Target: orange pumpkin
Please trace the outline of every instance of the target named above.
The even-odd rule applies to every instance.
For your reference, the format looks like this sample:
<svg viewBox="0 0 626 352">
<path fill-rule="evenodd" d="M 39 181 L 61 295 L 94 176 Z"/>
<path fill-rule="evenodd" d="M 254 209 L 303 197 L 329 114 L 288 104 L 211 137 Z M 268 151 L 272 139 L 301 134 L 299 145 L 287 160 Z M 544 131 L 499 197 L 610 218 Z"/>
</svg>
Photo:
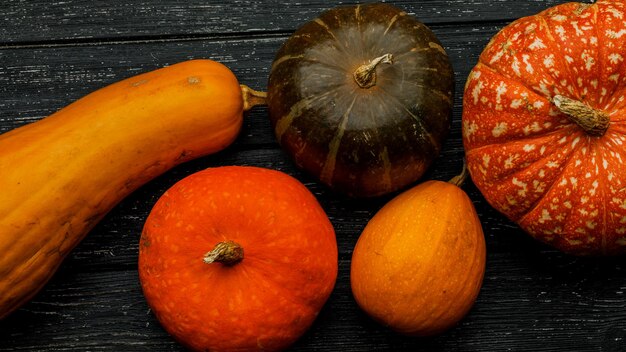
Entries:
<svg viewBox="0 0 626 352">
<path fill-rule="evenodd" d="M 232 166 L 208 169 L 189 176 L 178 182 L 159 199 L 148 217 L 140 240 L 139 271 L 143 291 L 151 308 L 165 329 L 189 349 L 200 351 L 274 351 L 286 348 L 307 330 L 330 295 L 337 276 L 337 247 L 333 227 L 314 196 L 297 180 L 281 172 L 261 168 Z"/>
<path fill-rule="evenodd" d="M 626 158 L 626 63 L 626 21 L 626 1 L 600 0 L 593 4 L 569 3 L 548 9 L 534 16 L 519 19 L 505 28 L 493 38 L 480 57 L 479 62 L 469 75 L 465 90 L 463 110 L 463 136 L 468 165 L 473 180 L 489 203 L 536 238 L 566 252 L 581 255 L 619 254 L 626 253 L 626 169 L 622 166 Z"/>
<path fill-rule="evenodd" d="M 351 268 L 351 282 L 353 294 L 360 307 L 376 320 L 403 334 L 425 336 L 438 334 L 452 327 L 465 316 L 473 305 L 480 290 L 485 269 L 486 251 L 482 228 L 470 198 L 456 185 L 464 178 L 455 178 L 452 182 L 428 181 L 402 193 L 387 204 L 370 220 L 359 238 L 353 253 Z"/>
</svg>

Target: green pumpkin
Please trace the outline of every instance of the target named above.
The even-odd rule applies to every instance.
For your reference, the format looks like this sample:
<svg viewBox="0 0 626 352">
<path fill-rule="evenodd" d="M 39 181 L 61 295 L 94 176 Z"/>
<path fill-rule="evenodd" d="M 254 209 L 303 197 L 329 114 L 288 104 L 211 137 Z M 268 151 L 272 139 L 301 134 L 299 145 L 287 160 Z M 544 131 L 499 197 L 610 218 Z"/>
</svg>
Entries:
<svg viewBox="0 0 626 352">
<path fill-rule="evenodd" d="M 334 189 L 354 197 L 369 197 L 383 195 L 403 188 L 419 179 L 438 155 L 449 129 L 453 100 L 454 80 L 452 68 L 444 48 L 429 28 L 401 10 L 391 5 L 379 3 L 375 4 L 336 7 L 327 11 L 301 27 L 282 45 L 272 65 L 268 86 L 268 107 L 272 124 L 279 143 L 301 168 L 318 177 L 320 181 Z"/>
</svg>

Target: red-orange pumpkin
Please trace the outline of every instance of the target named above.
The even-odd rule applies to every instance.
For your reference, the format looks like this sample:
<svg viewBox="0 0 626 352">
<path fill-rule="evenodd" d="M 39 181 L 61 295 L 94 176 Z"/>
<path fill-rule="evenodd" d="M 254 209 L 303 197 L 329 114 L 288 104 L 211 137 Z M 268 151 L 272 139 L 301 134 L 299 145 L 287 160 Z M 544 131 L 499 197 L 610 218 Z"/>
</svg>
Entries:
<svg viewBox="0 0 626 352">
<path fill-rule="evenodd" d="M 626 168 L 622 165 L 626 158 L 626 20 L 626 1 L 599 1 L 594 4 L 569 3 L 553 7 L 533 16 L 519 19 L 505 28 L 493 38 L 480 57 L 479 62 L 470 74 L 465 89 L 463 110 L 463 136 L 471 177 L 489 203 L 538 239 L 572 254 L 618 254 L 626 252 Z"/>
<path fill-rule="evenodd" d="M 179 181 L 160 198 L 148 217 L 140 241 L 139 272 L 143 290 L 148 303 L 165 329 L 185 346 L 195 351 L 274 351 L 286 348 L 307 330 L 331 293 L 337 274 L 337 247 L 333 227 L 315 197 L 297 180 L 281 172 L 262 168 L 230 166 L 204 170 Z"/>
</svg>

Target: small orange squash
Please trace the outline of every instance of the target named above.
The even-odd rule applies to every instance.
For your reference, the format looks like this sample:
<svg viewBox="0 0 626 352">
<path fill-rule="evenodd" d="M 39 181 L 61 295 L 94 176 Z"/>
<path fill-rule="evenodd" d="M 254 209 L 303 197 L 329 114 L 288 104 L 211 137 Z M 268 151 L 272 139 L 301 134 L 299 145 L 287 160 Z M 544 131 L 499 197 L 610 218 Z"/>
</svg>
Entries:
<svg viewBox="0 0 626 352">
<path fill-rule="evenodd" d="M 457 177 L 450 182 L 428 181 L 402 193 L 387 204 L 370 220 L 358 240 L 352 256 L 351 273 L 351 282 L 353 294 L 360 307 L 376 320 L 403 334 L 421 336 L 435 335 L 449 329 L 468 313 L 479 293 L 485 269 L 486 251 L 482 227 L 469 197 L 456 185 L 462 179 Z"/>
<path fill-rule="evenodd" d="M 164 328 L 187 348 L 196 351 L 273 351 L 285 349 L 300 337 L 309 327 L 328 298 L 334 286 L 338 268 L 338 255 L 334 229 L 315 197 L 297 180 L 281 172 L 257 167 L 229 166 L 207 169 L 187 177 L 176 184 L 159 199 L 147 219 L 140 242 L 139 275 L 146 299 Z"/>
<path fill-rule="evenodd" d="M 138 187 L 179 163 L 224 149 L 236 138 L 242 124 L 243 111 L 258 101 L 247 87 L 241 87 L 232 72 L 222 64 L 208 60 L 192 60 L 129 78 L 96 91 L 43 119 L 0 135 L 0 254 L 0 319 L 31 299 L 52 276 L 64 258 L 99 220 L 122 199 Z"/>
</svg>

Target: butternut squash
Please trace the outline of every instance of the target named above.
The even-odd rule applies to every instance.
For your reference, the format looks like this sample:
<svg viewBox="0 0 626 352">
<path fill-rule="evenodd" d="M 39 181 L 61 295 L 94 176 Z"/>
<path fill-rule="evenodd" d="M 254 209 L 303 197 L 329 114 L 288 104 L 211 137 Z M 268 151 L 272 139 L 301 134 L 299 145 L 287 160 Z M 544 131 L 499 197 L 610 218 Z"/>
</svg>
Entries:
<svg viewBox="0 0 626 352">
<path fill-rule="evenodd" d="M 236 77 L 225 65 L 209 60 L 191 60 L 126 79 L 94 92 L 41 120 L 0 135 L 0 260 L 0 320 L 32 298 L 48 281 L 71 249 L 75 247 L 98 221 L 122 199 L 140 186 L 179 163 L 222 150 L 234 141 L 242 125 L 243 111 L 263 101 L 263 94 L 240 85 Z"/>
</svg>

